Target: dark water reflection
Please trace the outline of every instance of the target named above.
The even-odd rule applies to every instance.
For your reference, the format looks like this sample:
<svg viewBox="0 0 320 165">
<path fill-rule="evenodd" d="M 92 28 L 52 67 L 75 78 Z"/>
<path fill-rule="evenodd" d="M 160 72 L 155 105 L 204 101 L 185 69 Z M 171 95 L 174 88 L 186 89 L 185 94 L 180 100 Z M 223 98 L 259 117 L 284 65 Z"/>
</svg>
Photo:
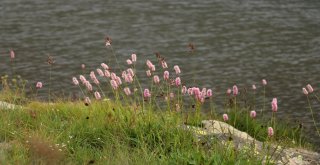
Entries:
<svg viewBox="0 0 320 165">
<path fill-rule="evenodd" d="M 153 52 L 158 51 L 167 58 L 170 65 L 179 64 L 183 72 L 183 81 L 191 85 L 195 81 L 197 85 L 205 87 L 212 87 L 216 94 L 223 93 L 227 88 L 237 83 L 241 88 L 250 87 L 252 83 L 260 84 L 261 78 L 266 78 L 269 82 L 267 95 L 268 103 L 274 96 L 279 98 L 279 117 L 303 121 L 308 128 L 311 135 L 314 130 L 305 98 L 301 93 L 301 87 L 310 82 L 319 92 L 320 84 L 320 0 L 284 0 L 280 1 L 272 0 L 267 1 L 257 0 L 221 0 L 181 1 L 175 2 L 167 0 L 157 1 L 125 1 L 79 0 L 75 1 L 65 0 L 2 0 L 0 4 L 0 74 L 10 73 L 8 54 L 9 48 L 14 48 L 17 55 L 15 71 L 33 83 L 40 80 L 47 84 L 49 68 L 45 62 L 48 54 L 54 55 L 56 62 L 53 69 L 53 87 L 57 93 L 69 91 L 69 88 L 74 89 L 71 85 L 71 77 L 81 73 L 80 64 L 86 63 L 88 71 L 95 68 L 110 55 L 104 46 L 104 36 L 108 33 L 113 39 L 113 46 L 122 63 L 134 50 L 140 59 L 150 58 L 155 60 Z M 196 45 L 196 51 L 192 54 L 188 52 L 187 46 L 190 41 Z M 320 104 L 315 102 L 315 117 L 320 121 Z M 312 140 L 320 143 L 316 138 Z"/>
</svg>

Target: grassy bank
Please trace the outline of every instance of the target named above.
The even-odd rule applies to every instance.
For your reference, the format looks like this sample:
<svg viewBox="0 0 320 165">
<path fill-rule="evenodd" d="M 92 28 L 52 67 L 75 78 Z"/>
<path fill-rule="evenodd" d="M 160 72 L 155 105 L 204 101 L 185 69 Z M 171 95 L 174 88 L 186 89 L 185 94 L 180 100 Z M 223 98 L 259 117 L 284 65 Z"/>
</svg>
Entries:
<svg viewBox="0 0 320 165">
<path fill-rule="evenodd" d="M 194 133 L 181 128 L 182 124 L 199 125 L 202 119 L 217 118 L 213 116 L 203 116 L 194 111 L 187 114 L 183 114 L 173 111 L 155 111 L 152 109 L 147 109 L 143 112 L 137 107 L 128 105 L 124 106 L 111 100 L 107 101 L 98 101 L 92 102 L 89 106 L 85 106 L 82 102 L 58 102 L 50 104 L 32 101 L 26 104 L 23 109 L 9 110 L 0 111 L 0 122 L 1 126 L 0 137 L 0 141 L 9 143 L 12 147 L 4 155 L 0 163 L 11 164 L 59 164 L 147 164 L 230 164 L 261 164 L 261 158 L 256 157 L 253 149 L 244 151 L 235 149 L 234 147 L 222 145 L 217 139 L 209 139 L 213 145 L 209 148 L 198 141 L 193 134 Z M 268 138 L 266 128 L 262 127 L 262 123 L 254 119 L 250 119 L 247 126 L 247 120 L 238 120 L 237 125 L 238 129 L 247 129 L 248 125 L 250 134 L 260 140 L 267 142 L 271 142 L 289 146 L 296 146 L 300 138 L 300 133 L 291 128 L 278 126 L 274 137 Z M 234 116 L 230 114 L 230 118 L 228 122 L 232 124 Z M 238 110 L 238 116 L 245 112 L 245 109 Z M 298 145 L 303 145 L 306 143 L 301 143 Z M 230 112 L 236 112 L 231 109 Z"/>
<path fill-rule="evenodd" d="M 63 164 L 90 164 L 90 162 L 94 162 L 98 164 L 144 164 L 148 163 L 159 164 L 170 164 L 174 163 L 183 164 L 194 164 L 207 163 L 211 162 L 215 164 L 227 163 L 233 164 L 236 162 L 246 162 L 257 163 L 254 157 L 231 149 L 226 151 L 222 146 L 212 149 L 208 149 L 198 144 L 192 133 L 181 129 L 179 126 L 183 123 L 183 119 L 180 113 L 146 111 L 144 114 L 131 107 L 124 107 L 108 102 L 96 102 L 87 107 L 82 102 L 66 103 L 58 103 L 51 105 L 44 103 L 33 102 L 27 105 L 25 109 L 10 111 L 1 111 L 0 119 L 2 127 L 0 137 L 2 141 L 6 141 L 13 145 L 12 149 L 5 155 L 4 162 L 11 164 L 30 164 L 34 162 L 52 163 L 55 164 L 59 162 Z"/>
</svg>

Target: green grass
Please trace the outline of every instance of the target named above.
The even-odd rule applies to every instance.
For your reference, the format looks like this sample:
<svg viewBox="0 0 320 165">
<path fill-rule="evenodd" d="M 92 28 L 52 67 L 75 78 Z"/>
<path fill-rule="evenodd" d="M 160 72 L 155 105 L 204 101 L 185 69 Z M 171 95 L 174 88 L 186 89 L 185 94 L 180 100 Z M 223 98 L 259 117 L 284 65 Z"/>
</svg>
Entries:
<svg viewBox="0 0 320 165">
<path fill-rule="evenodd" d="M 111 101 L 95 102 L 89 106 L 85 106 L 82 102 L 60 102 L 52 104 L 44 103 L 33 101 L 26 105 L 23 109 L 11 110 L 4 110 L 0 111 L 0 122 L 1 126 L 0 137 L 0 141 L 9 143 L 13 146 L 5 155 L 1 163 L 10 164 L 30 164 L 34 163 L 45 164 L 86 164 L 90 163 L 101 164 L 208 164 L 261 164 L 261 160 L 250 151 L 235 151 L 232 145 L 222 145 L 215 139 L 210 139 L 211 147 L 208 147 L 198 142 L 193 133 L 182 129 L 180 126 L 185 122 L 185 116 L 180 113 L 165 111 L 155 111 L 148 109 L 143 114 L 140 110 L 136 110 L 131 106 L 125 106 L 117 104 Z M 250 120 L 249 133 L 260 140 L 265 141 L 267 136 L 266 131 L 256 132 L 261 125 L 258 121 Z M 194 123 L 199 122 L 203 119 L 208 118 L 190 113 L 188 118 Z M 289 143 L 295 135 L 291 137 L 289 133 L 283 133 L 278 137 L 286 137 Z M 245 122 L 239 119 L 237 126 L 240 130 L 242 129 L 247 130 L 243 126 Z M 281 132 L 282 127 L 278 127 L 277 132 Z M 286 132 L 290 129 L 285 128 Z M 232 115 L 230 122 L 232 124 Z"/>
<path fill-rule="evenodd" d="M 148 163 L 155 164 L 233 164 L 237 163 L 244 164 L 260 164 L 258 159 L 251 155 L 236 151 L 231 148 L 226 150 L 225 146 L 220 145 L 217 141 L 213 140 L 214 148 L 208 148 L 198 143 L 192 132 L 184 130 L 179 127 L 183 122 L 180 113 L 170 112 L 156 112 L 149 110 L 143 114 L 139 111 L 135 112 L 131 107 L 124 107 L 117 105 L 110 102 L 96 102 L 88 106 L 84 106 L 82 102 L 64 102 L 51 104 L 36 102 L 32 102 L 22 109 L 7 111 L 0 111 L 0 121 L 1 125 L 0 138 L 1 141 L 10 143 L 12 147 L 5 155 L 1 163 L 10 164 L 31 164 L 35 162 L 42 164 L 51 163 L 72 164 L 86 164 L 92 162 L 99 164 L 144 164 Z"/>
<path fill-rule="evenodd" d="M 276 125 L 270 124 L 270 117 L 268 118 L 265 116 L 261 118 L 252 119 L 249 115 L 250 111 L 245 108 L 236 111 L 232 109 L 229 110 L 229 121 L 226 122 L 231 125 L 233 124 L 235 113 L 237 113 L 237 121 L 234 127 L 242 131 L 246 132 L 253 137 L 258 140 L 264 142 L 270 140 L 283 146 L 290 147 L 295 147 L 312 149 L 311 144 L 307 140 L 305 136 L 303 136 L 304 133 L 302 129 L 301 125 L 294 125 L 289 121 L 284 120 L 276 119 Z M 275 135 L 270 139 L 268 136 L 267 129 L 269 126 L 273 126 Z M 258 111 L 256 115 L 259 115 Z"/>
</svg>

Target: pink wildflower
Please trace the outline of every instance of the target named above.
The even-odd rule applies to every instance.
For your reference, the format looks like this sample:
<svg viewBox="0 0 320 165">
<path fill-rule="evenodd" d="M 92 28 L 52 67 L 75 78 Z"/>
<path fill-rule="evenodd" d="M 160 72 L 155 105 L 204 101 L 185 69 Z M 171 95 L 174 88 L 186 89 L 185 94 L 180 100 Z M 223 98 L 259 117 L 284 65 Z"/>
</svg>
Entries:
<svg viewBox="0 0 320 165">
<path fill-rule="evenodd" d="M 155 71 L 155 67 L 150 60 L 147 60 L 146 63 L 148 67 L 151 71 Z"/>
<path fill-rule="evenodd" d="M 128 74 L 130 74 L 133 78 L 134 76 L 135 75 L 133 70 L 131 69 L 133 68 L 128 68 L 130 69 L 127 69 Z"/>
<path fill-rule="evenodd" d="M 200 93 L 200 89 L 195 87 L 193 87 L 193 93 L 195 97 L 198 101 L 201 101 L 202 97 L 203 98 L 205 97 L 203 96 L 201 91 Z"/>
<path fill-rule="evenodd" d="M 88 81 L 87 81 L 84 83 L 88 91 L 92 91 L 93 90 L 92 87 L 91 83 Z"/>
<path fill-rule="evenodd" d="M 168 71 L 164 71 L 164 80 L 169 80 L 169 72 Z"/>
<path fill-rule="evenodd" d="M 116 81 L 115 80 L 111 80 L 110 83 L 113 89 L 116 90 L 118 87 L 118 85 Z"/>
<path fill-rule="evenodd" d="M 127 96 L 131 95 L 131 93 L 130 88 L 126 87 L 125 86 L 124 91 Z"/>
<path fill-rule="evenodd" d="M 115 73 L 112 72 L 111 74 L 111 78 L 112 80 L 116 80 L 117 77 Z"/>
<path fill-rule="evenodd" d="M 100 83 L 98 79 L 95 79 L 93 80 L 94 84 L 99 85 Z"/>
<path fill-rule="evenodd" d="M 84 71 L 85 67 L 85 64 L 81 64 L 81 67 Z"/>
<path fill-rule="evenodd" d="M 129 74 L 127 74 L 125 78 L 125 82 L 130 83 L 134 82 L 133 81 L 133 77 Z"/>
<path fill-rule="evenodd" d="M 85 77 L 82 75 L 80 75 L 79 78 L 83 85 L 84 83 L 85 85 L 86 80 L 87 81 Z"/>
<path fill-rule="evenodd" d="M 251 118 L 255 118 L 256 116 L 256 111 L 250 111 L 250 116 Z"/>
<path fill-rule="evenodd" d="M 312 86 L 309 84 L 306 86 L 309 93 L 312 93 L 314 91 Z"/>
<path fill-rule="evenodd" d="M 238 95 L 238 89 L 236 85 L 234 85 L 233 88 L 233 94 L 234 96 Z"/>
<path fill-rule="evenodd" d="M 96 79 L 97 79 L 94 72 L 92 70 L 90 73 L 90 77 L 93 82 L 95 78 Z"/>
<path fill-rule="evenodd" d="M 39 89 L 42 88 L 43 85 L 42 82 L 37 82 L 36 87 L 37 88 Z"/>
<path fill-rule="evenodd" d="M 262 83 L 265 87 L 267 85 L 267 81 L 264 79 L 262 79 Z"/>
<path fill-rule="evenodd" d="M 72 80 L 74 85 L 79 85 L 79 83 L 76 77 L 73 77 Z"/>
<path fill-rule="evenodd" d="M 10 53 L 10 57 L 12 61 L 15 57 L 15 53 L 11 48 Z"/>
<path fill-rule="evenodd" d="M 166 62 L 164 61 L 161 62 L 162 66 L 163 70 L 164 69 L 168 68 L 168 66 Z"/>
<path fill-rule="evenodd" d="M 128 65 L 132 65 L 134 63 L 129 59 L 126 60 L 126 61 Z"/>
<path fill-rule="evenodd" d="M 178 65 L 175 65 L 174 68 L 176 74 L 180 74 L 181 72 L 181 71 Z"/>
<path fill-rule="evenodd" d="M 155 84 L 159 84 L 160 80 L 158 75 L 155 75 L 153 78 Z"/>
<path fill-rule="evenodd" d="M 131 56 L 131 58 L 132 62 L 136 62 L 137 60 L 137 56 L 134 52 Z"/>
<path fill-rule="evenodd" d="M 277 102 L 277 98 L 273 98 L 272 103 L 271 101 L 272 110 L 273 112 L 277 112 L 278 108 Z"/>
<path fill-rule="evenodd" d="M 207 96 L 210 97 L 213 95 L 212 91 L 213 90 L 209 89 L 207 91 Z"/>
<path fill-rule="evenodd" d="M 146 62 L 146 66 L 147 65 L 149 69 L 153 66 L 152 62 L 149 60 L 147 60 Z"/>
<path fill-rule="evenodd" d="M 110 78 L 111 76 L 110 72 L 107 70 L 105 70 L 104 73 L 105 77 L 106 77 Z"/>
<path fill-rule="evenodd" d="M 109 66 L 104 63 L 101 63 L 101 68 L 102 66 L 105 70 L 109 70 Z"/>
<path fill-rule="evenodd" d="M 277 98 L 273 98 L 272 102 L 278 103 L 277 102 Z"/>
<path fill-rule="evenodd" d="M 268 127 L 268 136 L 270 137 L 274 135 L 274 131 L 272 127 Z"/>
<path fill-rule="evenodd" d="M 95 75 L 95 74 L 92 70 L 90 73 L 91 80 L 97 85 L 99 84 L 99 82 Z"/>
<path fill-rule="evenodd" d="M 254 90 L 256 90 L 256 85 L 254 83 L 252 86 L 253 91 Z"/>
<path fill-rule="evenodd" d="M 151 97 L 151 93 L 150 93 L 149 89 L 144 89 L 144 97 L 147 98 Z"/>
<path fill-rule="evenodd" d="M 117 76 L 116 79 L 115 79 L 118 85 L 118 86 L 122 84 L 122 82 L 121 78 Z"/>
<path fill-rule="evenodd" d="M 196 95 L 200 95 L 200 93 L 201 93 L 199 88 L 195 87 L 193 87 L 192 90 L 193 94 Z"/>
<path fill-rule="evenodd" d="M 306 88 L 302 88 L 303 93 L 306 95 L 308 95 L 308 92 Z"/>
<path fill-rule="evenodd" d="M 180 77 L 176 77 L 175 81 L 175 85 L 178 86 L 182 85 L 181 84 L 181 80 Z"/>
<path fill-rule="evenodd" d="M 155 65 L 151 65 L 149 69 L 154 72 L 156 69 L 155 70 Z"/>
<path fill-rule="evenodd" d="M 95 93 L 94 91 L 94 95 L 97 100 L 100 100 L 101 98 L 101 97 L 100 93 L 96 91 Z"/>
<path fill-rule="evenodd" d="M 126 71 L 123 71 L 121 76 L 124 80 L 127 74 Z"/>
<path fill-rule="evenodd" d="M 229 88 L 228 88 L 226 93 L 228 94 L 226 95 L 230 95 L 232 90 Z"/>
<path fill-rule="evenodd" d="M 223 114 L 223 119 L 225 122 L 229 120 L 228 115 L 227 114 Z"/>
<path fill-rule="evenodd" d="M 97 70 L 96 68 L 96 70 L 100 77 L 103 77 L 104 75 L 104 74 L 102 70 L 98 68 Z"/>
</svg>

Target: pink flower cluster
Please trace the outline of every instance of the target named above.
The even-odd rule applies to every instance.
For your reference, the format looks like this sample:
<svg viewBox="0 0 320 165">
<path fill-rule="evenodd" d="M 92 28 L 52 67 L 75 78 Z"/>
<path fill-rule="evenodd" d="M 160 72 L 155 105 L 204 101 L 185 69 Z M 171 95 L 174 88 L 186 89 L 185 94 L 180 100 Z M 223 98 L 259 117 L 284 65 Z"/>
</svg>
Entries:
<svg viewBox="0 0 320 165">
<path fill-rule="evenodd" d="M 149 89 L 144 89 L 144 94 L 143 92 L 144 98 L 150 98 L 151 97 L 151 93 L 150 93 Z"/>
<path fill-rule="evenodd" d="M 233 87 L 233 95 L 236 96 L 238 95 L 238 88 L 235 84 Z"/>
<path fill-rule="evenodd" d="M 137 59 L 137 57 L 135 53 L 131 54 L 131 59 L 127 59 L 126 61 L 128 65 L 132 65 L 132 64 L 136 63 Z"/>
<path fill-rule="evenodd" d="M 94 91 L 94 95 L 97 100 L 100 100 L 101 98 L 101 97 L 100 93 L 96 91 L 95 93 Z"/>
<path fill-rule="evenodd" d="M 122 79 L 126 83 L 130 84 L 134 82 L 135 73 L 133 69 L 129 68 L 121 72 L 121 78 L 114 72 L 110 68 L 107 64 L 101 62 L 101 68 L 97 68 L 95 73 L 94 71 L 90 71 L 90 81 L 92 82 L 100 88 L 100 84 L 103 78 L 108 78 L 111 86 L 113 90 L 118 90 L 122 83 Z M 181 92 L 183 95 L 188 94 L 193 96 L 198 101 L 202 103 L 206 100 L 205 99 L 210 97 L 214 94 L 211 89 L 201 88 L 201 92 L 199 87 L 193 87 L 188 89 L 186 86 L 182 86 L 182 83 L 180 75 L 181 73 L 180 67 L 178 65 L 174 65 L 173 69 L 175 73 L 175 78 L 170 79 L 170 74 L 168 70 L 164 70 L 163 75 L 163 80 L 170 85 L 176 86 Z M 152 79 L 154 84 L 160 84 L 160 76 L 155 74 L 156 69 L 154 64 L 150 60 L 146 60 L 146 64 L 148 68 L 146 72 L 147 76 L 150 77 L 153 75 Z M 92 84 L 81 74 L 79 78 L 81 82 L 85 87 L 88 91 L 92 92 L 93 88 Z M 132 55 L 131 53 L 131 58 L 126 60 L 128 65 L 134 65 L 137 61 L 137 56 L 134 52 Z M 146 99 L 151 97 L 151 93 L 149 89 L 145 88 L 143 92 L 143 97 Z M 123 91 L 127 96 L 131 95 L 131 91 L 129 87 L 124 86 Z M 159 62 L 163 69 L 167 69 L 168 65 L 163 59 Z M 99 92 L 96 91 L 92 93 L 96 99 L 99 100 L 102 98 Z M 166 98 L 171 99 L 175 97 L 175 93 L 171 90 Z M 78 79 L 74 76 L 72 79 L 73 84 L 79 86 L 80 88 Z M 85 97 L 85 101 L 89 104 L 89 97 Z M 99 75 L 99 80 L 96 76 L 96 73 Z M 136 88 L 132 91 L 134 92 L 138 91 Z"/>
<path fill-rule="evenodd" d="M 166 62 L 165 61 L 161 61 L 162 68 L 164 69 L 168 68 L 168 66 Z"/>
<path fill-rule="evenodd" d="M 250 111 L 250 116 L 251 118 L 255 118 L 256 116 L 256 111 Z"/>
<path fill-rule="evenodd" d="M 272 102 L 271 103 L 272 110 L 273 112 L 277 112 L 278 108 L 277 98 L 273 98 Z"/>
<path fill-rule="evenodd" d="M 213 94 L 212 95 L 212 90 L 210 89 L 207 90 L 206 88 L 202 88 L 201 92 L 200 89 L 201 88 L 196 87 L 188 88 L 186 91 L 186 87 L 181 88 L 183 89 L 183 92 L 181 93 L 185 93 L 184 92 L 189 94 L 191 96 L 193 95 L 195 99 L 201 102 L 201 103 L 205 103 L 204 102 L 207 97 L 211 97 Z"/>
<path fill-rule="evenodd" d="M 76 77 L 73 77 L 72 80 L 74 85 L 79 85 L 79 82 Z"/>
<path fill-rule="evenodd" d="M 131 91 L 130 88 L 126 87 L 125 86 L 124 91 L 127 96 L 131 95 Z"/>
<path fill-rule="evenodd" d="M 303 93 L 306 95 L 310 94 L 308 93 L 313 93 L 314 89 L 313 88 L 309 83 L 308 85 L 307 83 L 306 88 L 302 88 Z"/>
<path fill-rule="evenodd" d="M 90 73 L 90 77 L 93 82 L 97 85 L 101 84 L 100 83 L 96 76 L 94 71 L 91 71 Z"/>
<path fill-rule="evenodd" d="M 164 80 L 169 80 L 169 75 L 170 75 L 168 71 L 164 71 L 164 76 L 163 74 Z"/>
<path fill-rule="evenodd" d="M 155 64 L 154 66 L 150 60 L 148 60 L 147 59 L 146 64 L 150 70 L 154 72 L 155 70 Z"/>
<path fill-rule="evenodd" d="M 267 81 L 264 79 L 262 79 L 262 85 L 265 86 L 267 85 Z"/>
<path fill-rule="evenodd" d="M 177 75 L 181 73 L 181 71 L 178 65 L 175 65 L 174 68 L 175 72 Z"/>
<path fill-rule="evenodd" d="M 270 137 L 274 135 L 274 131 L 272 127 L 268 127 L 268 136 Z"/>
<path fill-rule="evenodd" d="M 36 87 L 38 89 L 42 88 L 43 85 L 42 82 L 37 82 Z"/>
<path fill-rule="evenodd" d="M 252 86 L 253 91 L 254 90 L 256 90 L 256 85 L 254 83 Z"/>
<path fill-rule="evenodd" d="M 223 114 L 223 119 L 225 122 L 229 120 L 229 118 L 227 114 Z"/>
<path fill-rule="evenodd" d="M 12 61 L 15 57 L 15 53 L 11 48 L 10 53 L 10 57 Z"/>
<path fill-rule="evenodd" d="M 155 84 L 159 84 L 160 83 L 160 79 L 158 75 L 155 75 L 153 78 L 153 80 Z"/>
</svg>

